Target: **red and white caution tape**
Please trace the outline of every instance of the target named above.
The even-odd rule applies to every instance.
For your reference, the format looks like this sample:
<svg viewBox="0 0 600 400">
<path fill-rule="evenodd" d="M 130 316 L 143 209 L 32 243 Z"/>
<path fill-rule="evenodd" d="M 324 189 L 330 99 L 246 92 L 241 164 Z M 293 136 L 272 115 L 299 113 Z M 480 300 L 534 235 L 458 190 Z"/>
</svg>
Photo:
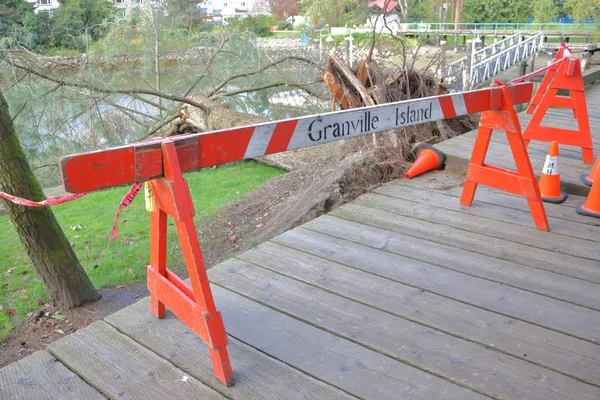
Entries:
<svg viewBox="0 0 600 400">
<path fill-rule="evenodd" d="M 115 239 L 118 235 L 118 220 L 121 213 L 124 207 L 128 207 L 133 201 L 138 194 L 141 188 L 142 183 L 135 183 L 123 198 L 120 203 L 115 218 L 109 241 L 110 242 Z"/>
<path fill-rule="evenodd" d="M 0 191 L 0 197 L 1 197 L 15 204 L 27 207 L 37 207 L 52 206 L 62 204 L 79 199 L 91 193 L 89 192 L 74 194 L 69 194 L 56 198 L 51 198 L 38 202 L 33 201 Z M 133 201 L 139 192 L 142 185 L 141 183 L 137 183 L 131 188 L 121 201 L 115 218 L 109 241 L 114 240 L 118 235 L 118 220 L 123 208 L 129 206 Z"/>
<path fill-rule="evenodd" d="M 91 192 L 80 193 L 76 194 L 68 194 L 64 196 L 57 198 L 51 198 L 38 202 L 36 202 L 16 196 L 0 191 L 0 197 L 1 197 L 15 204 L 28 207 L 37 207 L 52 206 L 61 204 L 69 202 L 80 198 L 86 196 Z"/>
</svg>

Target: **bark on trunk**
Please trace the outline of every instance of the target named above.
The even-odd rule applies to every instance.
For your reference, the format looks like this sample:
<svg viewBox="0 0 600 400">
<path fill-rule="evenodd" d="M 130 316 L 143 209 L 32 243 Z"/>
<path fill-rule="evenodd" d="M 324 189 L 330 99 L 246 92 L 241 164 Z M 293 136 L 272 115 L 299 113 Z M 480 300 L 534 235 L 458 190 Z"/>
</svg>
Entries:
<svg viewBox="0 0 600 400">
<path fill-rule="evenodd" d="M 48 207 L 34 208 L 25 207 L 2 200 L 21 241 L 25 247 L 32 262 L 55 306 L 61 309 L 70 309 L 100 298 L 80 264 L 66 237 L 51 211 Z M 36 201 L 44 199 L 43 192 L 26 159 L 14 128 L 8 107 L 2 93 L 0 93 L 0 189 L 11 194 Z"/>
<path fill-rule="evenodd" d="M 462 21 L 462 14 L 463 4 L 463 0 L 456 0 L 455 13 L 455 24 L 459 27 Z"/>
</svg>

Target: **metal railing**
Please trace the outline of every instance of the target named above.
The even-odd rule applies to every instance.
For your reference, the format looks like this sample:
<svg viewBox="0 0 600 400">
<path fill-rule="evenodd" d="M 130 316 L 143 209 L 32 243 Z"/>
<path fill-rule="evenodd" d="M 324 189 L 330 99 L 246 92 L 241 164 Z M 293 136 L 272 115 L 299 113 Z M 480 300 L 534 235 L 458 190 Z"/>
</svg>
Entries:
<svg viewBox="0 0 600 400">
<path fill-rule="evenodd" d="M 474 50 L 476 41 L 472 41 L 466 56 L 450 64 L 438 71 L 438 75 L 443 77 L 451 92 L 456 92 L 471 89 L 513 66 L 519 62 L 539 52 L 543 46 L 544 32 L 539 32 L 525 40 L 522 31 L 510 37 L 479 50 Z"/>
<path fill-rule="evenodd" d="M 412 31 L 422 33 L 432 33 L 455 34 L 469 32 L 475 35 L 492 34 L 514 32 L 524 32 L 528 33 L 535 32 L 541 32 L 557 34 L 564 36 L 570 35 L 587 36 L 591 36 L 598 28 L 597 23 L 496 23 L 432 23 L 422 22 L 420 23 L 401 23 L 400 27 L 403 32 Z"/>
</svg>

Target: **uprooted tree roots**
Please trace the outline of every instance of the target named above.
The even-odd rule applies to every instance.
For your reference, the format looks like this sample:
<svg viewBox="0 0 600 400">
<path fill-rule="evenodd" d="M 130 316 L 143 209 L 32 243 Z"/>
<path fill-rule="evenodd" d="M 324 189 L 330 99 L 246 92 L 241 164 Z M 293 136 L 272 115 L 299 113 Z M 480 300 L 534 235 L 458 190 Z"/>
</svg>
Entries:
<svg viewBox="0 0 600 400">
<path fill-rule="evenodd" d="M 350 69 L 337 56 L 331 56 L 323 73 L 323 78 L 333 97 L 332 109 L 347 109 L 438 95 L 447 93 L 447 88 L 432 75 L 412 70 L 389 71 L 379 67 L 371 61 L 365 60 L 355 69 Z M 434 144 L 469 131 L 476 127 L 476 120 L 470 116 L 462 116 L 451 119 L 404 128 L 391 130 L 372 137 L 370 142 L 363 138 L 359 141 L 353 141 L 352 146 L 377 148 L 396 149 L 385 153 L 390 157 L 399 161 L 412 162 L 415 148 L 420 144 L 426 142 Z M 392 163 L 391 158 L 383 161 L 387 166 Z"/>
<path fill-rule="evenodd" d="M 434 143 L 474 129 L 476 122 L 467 116 L 454 119 L 383 132 L 376 135 L 364 136 L 288 152 L 275 154 L 262 158 L 265 162 L 292 170 L 290 172 L 272 179 L 220 212 L 207 228 L 204 249 L 208 264 L 212 265 L 222 260 L 218 255 L 223 253 L 224 247 L 230 253 L 237 253 L 271 238 L 335 208 L 386 182 L 403 175 L 412 156 L 413 147 L 424 142 Z M 333 56 L 322 76 L 331 91 L 335 108 L 345 109 L 394 101 L 410 99 L 446 93 L 446 89 L 431 76 L 412 71 L 387 72 L 365 63 L 353 72 Z M 209 130 L 215 127 L 208 119 L 205 124 Z M 227 235 L 210 234 L 226 231 Z M 232 221 L 229 226 L 222 221 Z M 232 113 L 224 108 L 223 113 Z"/>
</svg>

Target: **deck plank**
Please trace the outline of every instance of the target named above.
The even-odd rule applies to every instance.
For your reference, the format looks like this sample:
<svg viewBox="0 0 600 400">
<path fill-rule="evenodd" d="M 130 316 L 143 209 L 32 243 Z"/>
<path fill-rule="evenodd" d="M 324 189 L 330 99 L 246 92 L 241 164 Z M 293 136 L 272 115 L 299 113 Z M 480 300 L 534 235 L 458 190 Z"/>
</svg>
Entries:
<svg viewBox="0 0 600 400">
<path fill-rule="evenodd" d="M 228 334 L 270 356 L 356 396 L 365 399 L 398 399 L 481 400 L 487 397 L 458 386 L 377 352 L 322 330 L 220 287 L 213 285 L 213 293 L 217 304 L 222 314 Z M 209 270 L 209 275 L 213 274 L 222 264 Z"/>
<path fill-rule="evenodd" d="M 223 399 L 223 396 L 158 356 L 119 332 L 103 321 L 98 321 L 52 344 L 47 348 L 53 355 L 88 382 L 111 398 L 126 398 L 150 400 L 181 399 L 189 399 L 191 393 L 195 398 L 210 399 Z"/>
<path fill-rule="evenodd" d="M 453 211 L 459 211 L 466 215 L 471 215 L 522 226 L 530 228 L 532 223 L 531 212 L 527 210 L 519 210 L 478 203 L 474 204 L 470 207 L 461 206 L 458 196 L 449 196 L 439 191 L 432 191 L 416 187 L 406 190 L 406 186 L 397 185 L 385 185 L 373 191 L 375 193 L 399 199 L 418 203 Z M 600 244 L 600 227 L 562 219 L 558 219 L 548 216 L 551 232 L 573 238 L 582 239 L 581 245 L 595 245 L 587 241 L 596 241 L 596 245 Z"/>
<path fill-rule="evenodd" d="M 443 171 L 438 173 L 432 173 L 421 176 L 416 179 L 398 179 L 383 186 L 400 186 L 409 191 L 415 188 L 436 192 L 457 198 L 461 196 L 465 177 Z M 600 219 L 592 218 L 581 215 L 575 212 L 574 208 L 585 202 L 585 197 L 569 194 L 564 203 L 558 204 L 544 203 L 545 209 L 549 217 L 589 225 L 596 227 L 600 227 Z M 478 186 L 475 197 L 474 204 L 481 202 L 497 206 L 523 211 L 530 212 L 526 200 L 522 197 L 505 192 L 483 186 Z"/>
<path fill-rule="evenodd" d="M 42 350 L 0 369 L 0 399 L 13 400 L 79 400 L 83 399 L 90 400 L 105 400 L 104 396 L 82 380 L 47 352 Z"/>
<path fill-rule="evenodd" d="M 470 252 L 450 246 L 399 233 L 382 230 L 376 230 L 345 220 L 341 220 L 329 217 L 323 217 L 305 224 L 302 228 L 310 229 L 322 233 L 343 239 L 347 239 L 402 256 L 421 261 L 461 273 L 506 285 L 600 311 L 600 285 L 543 270 L 517 264 L 478 253 Z M 368 232 L 369 238 L 362 238 Z"/>
<path fill-rule="evenodd" d="M 381 210 L 350 203 L 332 211 L 328 215 L 356 222 L 365 225 L 384 228 L 386 230 L 428 240 L 432 242 L 449 245 L 468 251 L 482 254 L 524 265 L 546 270 L 595 283 L 600 283 L 600 272 L 597 261 L 584 259 L 547 250 L 531 247 L 523 244 L 492 237 L 487 237 L 468 231 L 423 220 L 417 220 L 410 217 L 398 214 L 391 214 Z"/>
<path fill-rule="evenodd" d="M 169 312 L 164 320 L 156 318 L 150 310 L 150 300 L 147 298 L 108 317 L 104 320 L 143 346 L 149 348 L 191 376 L 201 381 L 230 399 L 261 399 L 268 400 L 317 398 L 322 399 L 354 399 L 356 398 L 325 383 L 319 381 L 281 362 L 276 360 L 233 338 L 229 338 L 228 352 L 234 372 L 235 386 L 228 388 L 214 377 L 212 365 L 206 344 L 192 332 L 177 318 Z"/>
<path fill-rule="evenodd" d="M 437 266 L 381 250 L 371 246 L 375 240 L 381 244 L 381 238 L 373 235 L 374 229 L 368 229 L 359 237 L 351 236 L 348 231 L 345 236 L 358 240 L 353 242 L 301 228 L 297 228 L 273 239 L 274 242 L 295 248 L 315 255 L 404 283 L 489 310 L 532 323 L 596 343 L 600 343 L 600 312 L 511 287 L 460 273 Z"/>
<path fill-rule="evenodd" d="M 597 399 L 600 394 L 600 388 L 589 385 L 549 370 L 471 342 L 466 341 L 333 294 L 312 286 L 290 279 L 237 259 L 232 259 L 211 270 L 211 281 L 257 301 L 269 304 L 272 308 L 285 312 L 344 338 L 356 341 L 389 356 L 444 377 L 452 382 L 465 385 L 491 397 L 510 399 L 527 398 L 531 400 L 572 399 Z M 540 380 L 540 376 L 546 376 L 545 380 Z"/>
<path fill-rule="evenodd" d="M 536 248 L 554 251 L 594 261 L 600 263 L 600 247 L 597 242 L 556 234 L 551 231 L 547 232 L 536 229 L 531 220 L 531 227 L 527 227 L 481 217 L 471 214 L 467 214 L 468 210 L 450 210 L 381 195 L 373 193 L 368 193 L 355 200 L 353 204 L 379 209 L 391 213 L 408 216 L 417 219 L 454 227 L 480 234 L 484 237 L 493 237 L 527 245 Z"/>
<path fill-rule="evenodd" d="M 292 278 L 391 313 L 474 342 L 497 349 L 513 356 L 524 359 L 587 382 L 600 385 L 600 369 L 587 367 L 585 360 L 600 363 L 600 346 L 488 311 L 423 290 L 339 264 L 298 250 L 271 242 L 267 242 L 237 256 L 243 260 Z"/>
</svg>

